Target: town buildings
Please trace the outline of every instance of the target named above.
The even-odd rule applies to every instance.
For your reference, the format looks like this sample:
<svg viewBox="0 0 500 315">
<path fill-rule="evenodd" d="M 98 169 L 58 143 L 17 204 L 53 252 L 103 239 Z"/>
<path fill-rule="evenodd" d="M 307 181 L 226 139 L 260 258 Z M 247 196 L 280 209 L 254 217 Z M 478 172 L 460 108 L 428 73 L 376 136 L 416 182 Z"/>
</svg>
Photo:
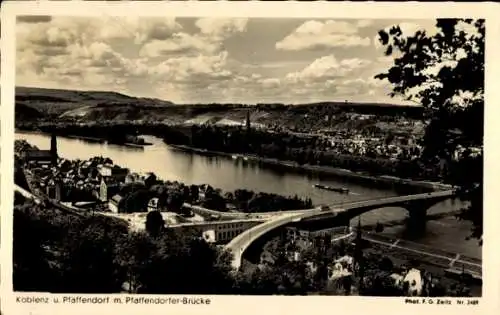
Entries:
<svg viewBox="0 0 500 315">
<path fill-rule="evenodd" d="M 180 224 L 175 226 L 167 227 L 173 230 L 179 229 L 182 230 L 191 230 L 197 234 L 202 236 L 206 241 L 213 243 L 224 243 L 228 242 L 244 231 L 261 223 L 262 223 L 262 220 L 234 220 L 232 221 L 213 221 L 193 224 L 191 223 Z"/>
<path fill-rule="evenodd" d="M 55 166 L 57 163 L 57 157 L 58 159 L 57 150 L 57 141 L 56 136 L 52 133 L 51 140 L 51 145 L 50 150 L 42 150 L 35 148 L 28 148 L 22 151 L 20 155 L 22 159 L 29 163 L 33 165 L 38 165 L 40 166 L 45 165 L 50 166 L 48 165 Z"/>
<path fill-rule="evenodd" d="M 329 244 L 337 238 L 348 234 L 352 232 L 350 227 L 343 226 L 317 230 L 304 227 L 289 226 L 285 228 L 285 236 L 287 240 L 291 243 L 296 245 L 299 250 L 304 250 L 311 247 L 316 248 L 324 246 L 329 246 Z"/>
</svg>

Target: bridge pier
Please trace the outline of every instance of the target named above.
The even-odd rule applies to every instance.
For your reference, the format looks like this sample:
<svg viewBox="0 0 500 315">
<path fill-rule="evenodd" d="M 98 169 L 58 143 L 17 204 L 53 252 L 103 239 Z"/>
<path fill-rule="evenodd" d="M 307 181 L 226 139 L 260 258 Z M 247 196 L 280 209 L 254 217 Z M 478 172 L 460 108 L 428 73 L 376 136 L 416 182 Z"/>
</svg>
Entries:
<svg viewBox="0 0 500 315">
<path fill-rule="evenodd" d="M 351 218 L 350 218 L 346 216 L 344 217 L 339 217 L 336 222 L 334 226 L 350 226 L 350 224 Z"/>
<path fill-rule="evenodd" d="M 410 212 L 409 217 L 409 222 L 411 226 L 411 227 L 415 228 L 419 230 L 425 230 L 427 210 L 417 210 L 419 211 L 414 211 Z"/>
<path fill-rule="evenodd" d="M 408 213 L 407 228 L 407 232 L 412 236 L 419 236 L 424 233 L 426 228 L 427 212 L 428 207 L 422 204 L 418 203 L 407 206 Z"/>
</svg>

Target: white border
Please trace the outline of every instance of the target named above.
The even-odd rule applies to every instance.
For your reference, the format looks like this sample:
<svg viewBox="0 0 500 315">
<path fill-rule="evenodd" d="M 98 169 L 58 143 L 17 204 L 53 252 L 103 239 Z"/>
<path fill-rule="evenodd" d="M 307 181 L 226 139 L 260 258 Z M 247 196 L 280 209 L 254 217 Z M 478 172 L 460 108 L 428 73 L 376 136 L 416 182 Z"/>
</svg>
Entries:
<svg viewBox="0 0 500 315">
<path fill-rule="evenodd" d="M 500 174 L 498 170 L 499 152 L 494 145 L 497 141 L 495 126 L 499 111 L 500 91 L 498 81 L 500 74 L 500 25 L 497 21 L 500 14 L 500 6 L 493 3 L 472 4 L 468 3 L 376 3 L 278 2 L 192 2 L 163 2 L 155 1 L 119 2 L 100 2 L 32 1 L 22 2 L 8 1 L 3 3 L 1 13 L 2 30 L 1 97 L 1 213 L 1 298 L 2 314 L 90 314 L 144 314 L 212 314 L 265 312 L 271 314 L 316 314 L 338 312 L 353 314 L 420 314 L 427 312 L 457 314 L 461 313 L 494 314 L 500 310 L 499 294 L 500 274 L 497 270 L 500 265 L 496 228 L 500 218 L 495 200 L 495 181 Z M 483 296 L 477 307 L 426 305 L 408 305 L 400 298 L 324 297 L 266 297 L 212 296 L 212 306 L 201 306 L 165 305 L 161 306 L 108 304 L 104 306 L 80 304 L 70 305 L 16 304 L 12 290 L 12 248 L 13 160 L 13 141 L 15 65 L 15 15 L 33 15 L 84 16 L 113 15 L 118 16 L 137 15 L 139 11 L 140 16 L 213 17 L 336 18 L 383 18 L 418 19 L 465 17 L 486 19 L 486 69 L 485 154 L 485 199 L 483 260 L 484 270 Z"/>
</svg>

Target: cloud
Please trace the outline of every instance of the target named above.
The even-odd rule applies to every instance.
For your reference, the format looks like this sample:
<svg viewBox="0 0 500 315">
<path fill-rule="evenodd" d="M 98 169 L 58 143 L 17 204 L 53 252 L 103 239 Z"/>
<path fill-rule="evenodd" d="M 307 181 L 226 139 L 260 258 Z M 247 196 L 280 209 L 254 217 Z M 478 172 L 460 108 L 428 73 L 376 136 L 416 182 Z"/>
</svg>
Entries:
<svg viewBox="0 0 500 315">
<path fill-rule="evenodd" d="M 136 36 L 135 35 L 136 42 L 141 43 L 156 40 L 167 40 L 174 34 L 182 29 L 182 26 L 178 23 L 174 17 L 151 18 L 150 17 L 146 18 L 134 18 L 131 23 L 132 29 Z"/>
<path fill-rule="evenodd" d="M 373 101 L 378 102 L 395 102 L 389 95 L 391 88 L 390 83 L 386 80 L 379 80 L 372 77 L 374 76 L 369 76 L 367 77 L 361 77 L 339 80 L 336 83 L 337 96 L 340 98 L 364 102 L 366 101 L 371 102 Z"/>
<path fill-rule="evenodd" d="M 72 42 L 76 41 L 87 42 L 113 40 L 128 40 L 132 39 L 136 43 L 143 43 L 154 40 L 162 40 L 167 39 L 173 34 L 181 30 L 181 25 L 172 17 L 162 18 L 116 17 L 106 16 L 97 18 L 83 17 L 53 17 L 45 23 L 32 26 L 33 23 L 22 23 L 17 26 L 17 34 L 25 42 L 44 42 L 48 44 L 53 44 L 56 37 L 63 37 L 66 42 Z"/>
<path fill-rule="evenodd" d="M 352 49 L 359 38 L 364 46 L 367 39 L 361 38 L 358 33 L 359 29 L 370 26 L 371 21 L 307 21 L 292 31 L 281 41 L 281 49 L 272 49 L 276 39 L 261 41 L 262 33 L 249 34 L 256 29 L 250 28 L 247 19 L 193 19 L 118 17 L 52 17 L 51 21 L 36 23 L 17 23 L 16 83 L 20 85 L 74 89 L 110 90 L 138 96 L 158 97 L 178 102 L 244 102 L 248 103 L 273 102 L 295 103 L 331 100 L 341 100 L 372 96 L 376 98 L 384 95 L 386 87 L 368 79 L 375 69 L 391 61 L 373 58 L 369 60 L 367 54 L 353 55 L 360 49 Z M 334 54 L 329 52 L 318 58 L 318 51 L 304 51 L 299 54 L 288 50 L 330 48 L 342 46 L 342 52 Z M 256 40 L 255 55 L 248 55 L 248 47 L 252 47 L 252 40 Z M 247 40 L 246 45 L 236 45 Z"/>
<path fill-rule="evenodd" d="M 194 33 L 185 31 L 182 25 L 172 18 L 103 17 L 99 18 L 71 17 L 56 17 L 43 24 L 23 23 L 17 24 L 17 61 L 16 65 L 18 82 L 29 85 L 50 86 L 65 86 L 66 88 L 127 90 L 127 86 L 138 85 L 137 89 L 156 90 L 163 93 L 175 87 L 180 91 L 174 94 L 187 98 L 197 89 L 203 88 L 232 78 L 233 72 L 228 69 L 228 53 L 223 48 L 223 41 L 236 33 L 245 31 L 247 19 L 198 19 L 195 23 L 197 28 Z M 128 49 L 136 49 L 136 56 L 123 52 L 124 43 Z M 169 99 L 169 95 L 162 95 Z"/>
<path fill-rule="evenodd" d="M 171 55 L 173 54 L 190 53 L 203 53 L 212 54 L 221 49 L 221 42 L 214 42 L 201 37 L 195 36 L 185 33 L 177 33 L 172 35 L 172 37 L 167 40 L 154 40 L 144 45 L 141 49 L 139 54 L 143 57 L 152 57 L 152 58 Z"/>
<path fill-rule="evenodd" d="M 360 20 L 356 23 L 357 27 L 361 28 L 365 28 L 372 25 L 374 21 L 372 20 Z"/>
<path fill-rule="evenodd" d="M 320 49 L 338 47 L 344 47 L 367 46 L 371 45 L 369 37 L 362 37 L 357 34 L 359 27 L 368 24 L 363 22 L 350 22 L 329 20 L 325 22 L 312 21 L 308 21 L 304 23 L 297 28 L 290 34 L 280 41 L 277 42 L 275 46 L 277 50 L 293 50 Z"/>
<path fill-rule="evenodd" d="M 195 24 L 200 30 L 202 34 L 220 39 L 224 39 L 229 37 L 234 34 L 243 32 L 246 30 L 248 19 L 244 18 L 234 18 L 230 19 L 218 18 L 201 18 L 196 21 Z"/>
<path fill-rule="evenodd" d="M 165 81 L 179 83 L 200 85 L 202 81 L 208 84 L 214 81 L 227 80 L 231 78 L 232 74 L 226 67 L 228 54 L 225 50 L 217 55 L 209 56 L 199 55 L 195 57 L 184 56 L 167 59 L 154 68 L 150 68 L 149 74 L 161 80 Z"/>
<path fill-rule="evenodd" d="M 223 49 L 223 41 L 235 34 L 246 31 L 247 19 L 200 18 L 194 23 L 200 32 L 192 34 L 184 32 L 177 32 L 166 38 L 157 38 L 149 42 L 142 47 L 140 54 L 143 57 L 154 57 L 169 56 L 173 54 L 196 54 L 201 53 L 210 55 L 220 53 Z"/>
<path fill-rule="evenodd" d="M 37 50 L 25 51 L 19 56 L 16 64 L 18 80 L 22 81 L 33 82 L 43 81 L 49 84 L 57 83 L 64 86 L 74 88 L 86 88 L 90 89 L 101 88 L 108 86 L 115 88 L 122 88 L 124 83 L 123 78 L 136 75 L 138 76 L 144 73 L 144 65 L 141 65 L 141 60 L 131 60 L 126 58 L 112 49 L 108 44 L 101 42 L 96 42 L 84 47 L 77 43 L 67 46 L 64 53 L 52 55 L 43 55 L 37 54 Z"/>
<path fill-rule="evenodd" d="M 260 84 L 265 88 L 270 88 L 279 87 L 281 83 L 280 79 L 276 78 L 268 78 L 260 80 Z"/>
<path fill-rule="evenodd" d="M 121 33 L 114 23 L 110 23 L 107 18 L 93 19 L 78 17 L 56 17 L 44 24 L 24 23 L 17 25 L 17 56 L 16 68 L 18 81 L 29 85 L 43 82 L 42 86 L 64 86 L 68 88 L 89 89 L 112 87 L 116 89 L 123 89 L 125 83 L 124 78 L 144 75 L 145 71 L 144 61 L 139 58 L 131 59 L 115 51 L 108 40 L 118 38 L 131 40 L 139 34 L 147 33 L 151 28 L 147 26 L 142 26 L 135 32 L 125 32 L 122 26 L 126 24 L 130 26 L 137 25 L 133 19 L 124 18 L 121 25 L 122 29 Z"/>
<path fill-rule="evenodd" d="M 338 78 L 346 75 L 358 69 L 364 68 L 371 63 L 371 61 L 359 58 L 345 59 L 338 61 L 334 55 L 327 55 L 329 56 L 324 56 L 315 60 L 301 71 L 289 73 L 286 77 L 289 81 L 295 82 L 300 81 L 304 82 L 317 81 L 325 81 L 325 80 Z"/>
</svg>

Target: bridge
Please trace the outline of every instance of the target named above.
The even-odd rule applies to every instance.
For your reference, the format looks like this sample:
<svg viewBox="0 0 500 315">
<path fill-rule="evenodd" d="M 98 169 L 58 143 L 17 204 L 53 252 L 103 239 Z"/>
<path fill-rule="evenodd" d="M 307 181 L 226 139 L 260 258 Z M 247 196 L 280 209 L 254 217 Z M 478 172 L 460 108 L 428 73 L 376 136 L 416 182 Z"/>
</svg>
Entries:
<svg viewBox="0 0 500 315">
<path fill-rule="evenodd" d="M 387 207 L 401 207 L 406 209 L 410 215 L 410 220 L 417 220 L 425 222 L 426 213 L 427 209 L 439 202 L 452 198 L 456 193 L 452 190 L 385 198 L 347 203 L 341 206 L 337 206 L 326 210 L 318 209 L 282 213 L 261 224 L 251 228 L 238 235 L 227 244 L 225 248 L 231 251 L 233 255 L 233 268 L 238 269 L 241 265 L 241 258 L 245 251 L 252 243 L 266 234 L 276 229 L 295 222 L 321 220 L 335 218 L 340 218 L 339 225 L 346 225 L 353 218 L 369 211 L 380 208 Z"/>
</svg>

